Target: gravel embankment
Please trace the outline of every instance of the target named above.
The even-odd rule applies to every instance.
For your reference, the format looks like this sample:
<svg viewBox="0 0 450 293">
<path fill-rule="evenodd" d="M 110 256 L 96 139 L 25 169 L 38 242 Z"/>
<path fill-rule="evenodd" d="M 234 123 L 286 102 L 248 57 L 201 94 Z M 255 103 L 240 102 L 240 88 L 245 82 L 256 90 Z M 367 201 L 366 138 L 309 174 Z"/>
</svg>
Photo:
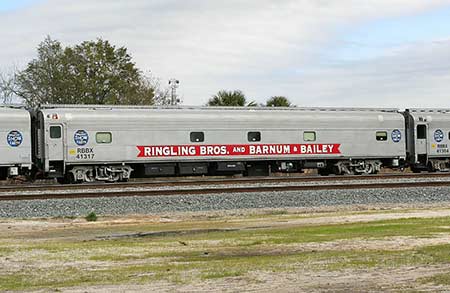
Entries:
<svg viewBox="0 0 450 293">
<path fill-rule="evenodd" d="M 100 215 L 152 214 L 176 212 L 185 212 L 269 208 L 297 208 L 322 207 L 338 205 L 418 204 L 422 203 L 427 204 L 443 202 L 450 202 L 450 187 L 431 187 L 425 188 L 374 189 L 356 190 L 336 190 L 277 192 L 248 193 L 230 194 L 166 196 L 142 197 L 98 198 L 70 199 L 63 199 L 11 201 L 0 202 L 0 218 L 56 217 L 83 216 L 92 211 Z"/>
</svg>

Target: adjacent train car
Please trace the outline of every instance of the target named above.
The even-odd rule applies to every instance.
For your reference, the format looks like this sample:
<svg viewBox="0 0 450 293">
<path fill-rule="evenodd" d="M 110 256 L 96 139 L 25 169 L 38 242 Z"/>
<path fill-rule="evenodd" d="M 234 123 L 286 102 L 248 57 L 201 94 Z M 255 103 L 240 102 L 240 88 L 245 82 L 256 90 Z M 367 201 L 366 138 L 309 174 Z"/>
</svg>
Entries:
<svg viewBox="0 0 450 293">
<path fill-rule="evenodd" d="M 198 107 L 162 108 L 99 106 L 44 106 L 35 114 L 36 140 L 35 154 L 38 164 L 48 176 L 77 182 L 104 181 L 123 181 L 132 177 L 233 173 L 243 173 L 249 175 L 268 175 L 271 171 L 292 172 L 310 168 L 318 168 L 321 174 L 369 174 L 378 172 L 381 166 L 402 167 L 405 159 L 405 125 L 403 116 L 395 109 L 363 109 L 231 108 Z"/>
<path fill-rule="evenodd" d="M 408 129 L 407 138 L 407 160 L 412 170 L 418 172 L 422 170 L 435 171 L 450 171 L 450 110 L 440 109 L 409 109 L 404 112 L 406 127 Z"/>
<path fill-rule="evenodd" d="M 3 178 L 28 174 L 32 168 L 31 131 L 30 115 L 27 110 L 10 106 L 0 106 L 0 178 L 5 179 Z"/>
</svg>

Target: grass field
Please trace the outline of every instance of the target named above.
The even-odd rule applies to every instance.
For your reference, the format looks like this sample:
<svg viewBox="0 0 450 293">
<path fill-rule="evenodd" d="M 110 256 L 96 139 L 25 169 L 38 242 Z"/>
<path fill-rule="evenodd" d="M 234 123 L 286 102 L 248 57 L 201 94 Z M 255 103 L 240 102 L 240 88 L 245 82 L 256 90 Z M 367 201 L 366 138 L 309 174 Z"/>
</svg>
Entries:
<svg viewBox="0 0 450 293">
<path fill-rule="evenodd" d="M 334 212 L 307 214 L 283 211 L 277 211 L 236 216 L 196 215 L 165 217 L 100 218 L 97 222 L 87 222 L 82 219 L 0 220 L 0 290 L 66 290 L 83 292 L 89 289 L 109 291 L 114 288 L 136 290 L 169 290 L 178 289 L 236 291 L 240 288 L 247 288 L 285 291 L 330 289 L 343 290 L 353 289 L 368 290 L 428 290 L 450 288 L 450 210 L 402 210 L 375 212 Z"/>
</svg>

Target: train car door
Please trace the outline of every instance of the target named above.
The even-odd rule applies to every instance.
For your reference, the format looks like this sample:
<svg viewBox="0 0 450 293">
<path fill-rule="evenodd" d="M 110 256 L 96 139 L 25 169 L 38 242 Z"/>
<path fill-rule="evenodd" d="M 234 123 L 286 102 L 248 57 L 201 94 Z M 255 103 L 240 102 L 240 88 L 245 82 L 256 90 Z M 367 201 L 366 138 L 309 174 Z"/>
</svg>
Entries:
<svg viewBox="0 0 450 293">
<path fill-rule="evenodd" d="M 427 163 L 427 150 L 428 152 L 427 143 L 427 135 L 428 131 L 427 126 L 426 124 L 419 124 L 417 125 L 416 134 L 416 148 L 415 146 L 416 152 L 416 161 L 424 165 L 428 164 Z"/>
<path fill-rule="evenodd" d="M 64 159 L 64 155 L 63 132 L 63 125 L 61 124 L 50 124 L 49 128 L 48 153 L 48 160 L 53 161 L 63 161 Z"/>
</svg>

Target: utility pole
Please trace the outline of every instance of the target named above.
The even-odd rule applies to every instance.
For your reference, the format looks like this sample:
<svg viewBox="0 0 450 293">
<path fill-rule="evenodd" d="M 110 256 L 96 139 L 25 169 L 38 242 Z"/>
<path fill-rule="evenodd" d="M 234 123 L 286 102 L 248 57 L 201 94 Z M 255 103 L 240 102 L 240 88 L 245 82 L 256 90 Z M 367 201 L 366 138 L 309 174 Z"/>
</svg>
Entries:
<svg viewBox="0 0 450 293">
<path fill-rule="evenodd" d="M 180 82 L 179 81 L 179 80 L 173 78 L 169 80 L 169 85 L 171 89 L 171 105 L 177 105 L 178 101 L 177 99 L 176 90 L 178 87 Z"/>
</svg>

